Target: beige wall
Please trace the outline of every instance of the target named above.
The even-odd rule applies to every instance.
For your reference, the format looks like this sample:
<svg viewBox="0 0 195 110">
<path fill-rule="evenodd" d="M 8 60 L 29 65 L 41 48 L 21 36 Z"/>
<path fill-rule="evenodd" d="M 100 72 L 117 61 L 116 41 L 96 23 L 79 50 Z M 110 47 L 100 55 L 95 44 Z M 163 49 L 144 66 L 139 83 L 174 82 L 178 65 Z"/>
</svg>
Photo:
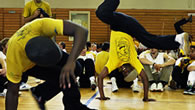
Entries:
<svg viewBox="0 0 195 110">
<path fill-rule="evenodd" d="M 121 2 L 119 6 L 119 8 L 126 9 L 159 9 L 192 9 L 192 5 L 193 5 L 193 6 L 195 10 L 195 5 L 192 4 L 192 3 L 194 0 L 121 0 Z M 55 7 L 62 8 L 97 8 L 97 6 L 104 0 L 47 0 L 51 5 L 51 7 L 57 8 Z"/>
<path fill-rule="evenodd" d="M 119 8 L 124 9 L 191 9 L 195 10 L 195 0 L 121 0 L 121 4 L 120 4 Z M 49 2 L 52 8 L 97 8 L 97 6 L 104 0 L 44 0 Z M 27 0 L 0 0 L 0 8 L 23 8 L 24 6 L 25 1 L 29 1 Z"/>
<path fill-rule="evenodd" d="M 24 0 L 0 0 L 0 8 L 21 8 L 23 6 L 24 2 Z"/>
</svg>

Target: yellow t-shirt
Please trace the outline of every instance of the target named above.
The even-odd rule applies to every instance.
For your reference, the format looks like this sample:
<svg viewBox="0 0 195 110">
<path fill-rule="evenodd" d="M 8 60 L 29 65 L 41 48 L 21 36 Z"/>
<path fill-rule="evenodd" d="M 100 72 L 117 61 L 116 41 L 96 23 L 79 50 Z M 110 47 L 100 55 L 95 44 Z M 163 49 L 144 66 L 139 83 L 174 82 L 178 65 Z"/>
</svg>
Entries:
<svg viewBox="0 0 195 110">
<path fill-rule="evenodd" d="M 96 59 L 95 65 L 95 69 L 98 74 L 100 74 L 107 62 L 109 58 L 109 52 L 105 51 L 101 51 L 101 52 L 97 54 Z"/>
<path fill-rule="evenodd" d="M 94 58 L 93 60 L 96 61 L 96 54 L 90 51 L 87 51 L 86 54 L 92 54 Z"/>
<path fill-rule="evenodd" d="M 122 66 L 124 64 L 129 63 L 135 68 L 138 73 L 139 75 L 141 71 L 143 68 L 144 70 L 143 66 L 139 60 L 138 60 L 134 42 L 133 43 L 133 38 L 129 35 L 125 33 L 117 31 L 111 31 L 110 45 L 109 58 L 109 59 L 106 65 L 107 68 L 109 73 L 115 69 Z"/>
<path fill-rule="evenodd" d="M 50 38 L 53 36 L 59 35 L 63 35 L 63 20 L 58 20 L 50 18 L 43 18 L 41 19 L 37 19 L 29 23 L 28 23 L 21 28 L 12 36 L 8 42 L 8 47 L 6 57 L 7 55 L 7 60 L 6 58 L 7 64 L 7 76 L 8 80 L 14 83 L 19 83 L 21 79 L 22 73 L 31 68 L 35 65 L 34 63 L 30 61 L 26 55 L 25 51 L 25 47 L 28 41 L 33 38 L 38 36 L 42 36 Z"/>
<path fill-rule="evenodd" d="M 51 18 L 52 14 L 51 9 L 49 4 L 46 2 L 42 0 L 41 3 L 37 3 L 33 1 L 35 0 L 32 0 L 28 2 L 25 4 L 23 15 L 24 17 L 28 17 L 34 14 L 34 13 L 37 9 L 38 8 L 42 8 Z"/>
</svg>

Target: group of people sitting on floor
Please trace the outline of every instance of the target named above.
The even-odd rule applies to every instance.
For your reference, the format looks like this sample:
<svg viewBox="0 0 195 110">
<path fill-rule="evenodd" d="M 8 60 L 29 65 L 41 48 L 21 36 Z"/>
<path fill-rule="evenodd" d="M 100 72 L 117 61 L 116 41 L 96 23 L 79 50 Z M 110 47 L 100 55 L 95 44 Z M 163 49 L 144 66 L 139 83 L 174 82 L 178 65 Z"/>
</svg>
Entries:
<svg viewBox="0 0 195 110">
<path fill-rule="evenodd" d="M 142 44 L 138 42 L 134 39 L 135 46 L 137 50 L 138 54 L 138 58 L 143 65 L 146 73 L 149 80 L 150 87 L 148 88 L 153 92 L 158 91 L 162 92 L 167 84 L 169 84 L 169 87 L 173 89 L 185 89 L 184 94 L 191 94 L 189 95 L 195 94 L 194 86 L 195 80 L 195 42 L 192 42 L 191 46 L 191 50 L 188 55 L 184 55 L 181 50 L 171 50 L 163 51 L 153 48 L 149 49 Z M 85 47 L 82 51 L 77 59 L 82 68 L 81 73 L 76 76 L 77 82 L 79 87 L 83 87 L 86 88 L 91 87 L 92 90 L 95 90 L 97 85 L 96 76 L 98 76 L 107 62 L 109 57 L 109 50 L 110 46 L 109 42 L 104 42 L 103 44 L 99 44 L 87 42 Z M 111 88 L 112 92 L 117 92 L 119 88 L 123 87 L 127 88 L 131 88 L 135 92 L 139 92 L 140 87 L 138 83 L 139 77 L 136 77 L 133 81 L 129 82 L 125 79 L 121 72 L 121 68 L 117 68 L 110 73 L 109 76 L 111 83 Z M 0 73 L 0 96 L 5 96 L 6 92 L 6 88 L 7 80 L 5 76 L 6 72 L 6 50 L 5 46 L 7 46 L 8 38 L 4 38 L 6 39 L 1 40 L 0 45 L 1 43 L 0 52 L 0 68 L 1 66 Z M 191 21 L 191 15 L 189 19 L 183 19 L 176 23 L 175 26 L 177 32 L 181 33 L 184 31 L 177 27 Z M 21 83 L 20 90 L 27 90 L 31 87 L 26 83 L 28 79 L 24 77 Z M 66 53 L 66 45 L 63 41 L 58 43 L 59 47 Z"/>
</svg>

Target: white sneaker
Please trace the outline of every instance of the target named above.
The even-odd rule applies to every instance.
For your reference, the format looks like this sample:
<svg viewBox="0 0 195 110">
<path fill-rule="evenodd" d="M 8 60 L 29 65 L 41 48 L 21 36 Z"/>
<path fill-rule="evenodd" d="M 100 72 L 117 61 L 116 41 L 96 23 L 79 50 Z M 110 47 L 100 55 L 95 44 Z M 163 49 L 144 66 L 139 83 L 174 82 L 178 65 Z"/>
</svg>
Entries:
<svg viewBox="0 0 195 110">
<path fill-rule="evenodd" d="M 92 80 L 90 81 L 91 85 L 91 89 L 94 90 L 96 89 L 96 85 L 95 81 Z"/>
<path fill-rule="evenodd" d="M 133 92 L 139 92 L 140 88 L 139 85 L 133 85 L 133 89 L 132 87 Z"/>
<path fill-rule="evenodd" d="M 157 90 L 157 86 L 156 83 L 153 83 L 150 87 L 150 91 L 153 92 Z"/>
<path fill-rule="evenodd" d="M 3 92 L 0 93 L 0 96 L 5 97 L 6 97 L 7 89 L 4 89 Z"/>
<path fill-rule="evenodd" d="M 19 90 L 23 91 L 28 90 L 32 87 L 31 86 L 25 83 L 22 83 L 19 88 Z"/>
<path fill-rule="evenodd" d="M 182 38 L 182 45 L 181 43 L 180 48 L 184 51 L 184 55 L 188 55 L 190 51 L 190 41 L 189 34 L 185 32 L 181 33 L 183 34 L 180 34 Z"/>
<path fill-rule="evenodd" d="M 118 90 L 118 86 L 116 84 L 112 84 L 111 86 L 112 90 L 112 92 L 117 92 Z"/>
<path fill-rule="evenodd" d="M 160 81 L 160 83 L 158 83 L 157 87 L 157 91 L 162 92 L 164 91 L 163 85 Z"/>
<path fill-rule="evenodd" d="M 112 85 L 111 86 L 112 92 L 117 92 L 118 91 L 118 87 L 116 83 L 116 78 L 114 77 L 111 78 Z"/>
<path fill-rule="evenodd" d="M 42 81 L 39 79 L 35 79 L 36 84 L 37 83 L 40 83 Z"/>
</svg>

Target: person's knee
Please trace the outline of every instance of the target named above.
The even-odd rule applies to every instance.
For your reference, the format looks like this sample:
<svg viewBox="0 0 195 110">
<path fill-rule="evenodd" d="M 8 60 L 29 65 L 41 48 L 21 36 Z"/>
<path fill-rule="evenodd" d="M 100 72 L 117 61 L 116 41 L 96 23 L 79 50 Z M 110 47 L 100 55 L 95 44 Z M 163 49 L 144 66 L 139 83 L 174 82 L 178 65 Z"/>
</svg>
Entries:
<svg viewBox="0 0 195 110">
<path fill-rule="evenodd" d="M 103 14 L 103 12 L 102 8 L 99 7 L 96 11 L 96 16 L 99 18 L 101 18 Z"/>
<path fill-rule="evenodd" d="M 103 8 L 99 7 L 96 11 L 96 15 L 101 21 L 105 23 L 110 24 L 109 21 L 113 19 L 112 15 L 113 17 L 113 12 L 108 10 L 104 10 Z"/>
<path fill-rule="evenodd" d="M 94 63 L 92 59 L 86 59 L 85 62 L 87 65 L 94 65 Z"/>
<path fill-rule="evenodd" d="M 82 71 L 82 66 L 81 65 L 77 60 L 76 65 L 75 71 L 74 71 L 76 76 L 80 76 L 80 75 Z"/>
</svg>

